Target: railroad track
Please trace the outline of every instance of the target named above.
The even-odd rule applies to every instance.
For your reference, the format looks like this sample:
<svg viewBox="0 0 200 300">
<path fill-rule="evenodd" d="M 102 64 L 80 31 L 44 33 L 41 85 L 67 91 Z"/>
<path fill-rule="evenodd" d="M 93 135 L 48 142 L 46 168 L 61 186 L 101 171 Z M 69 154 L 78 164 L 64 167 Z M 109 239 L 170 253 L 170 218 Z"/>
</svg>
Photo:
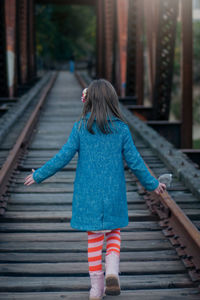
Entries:
<svg viewBox="0 0 200 300">
<path fill-rule="evenodd" d="M 43 89 L 47 83 L 53 75 L 53 72 L 48 72 L 36 83 L 37 84 L 25 94 L 18 99 L 14 98 L 9 99 L 5 98 L 5 101 L 12 103 L 12 105 L 8 111 L 2 116 L 0 116 L 0 168 L 4 164 L 9 152 L 13 147 L 15 143 L 21 132 L 25 126 L 32 112 L 36 106 L 43 92 Z M 0 103 L 4 101 L 4 98 L 0 98 Z"/>
<path fill-rule="evenodd" d="M 5 183 L 3 194 L 4 200 L 7 196 L 7 205 L 0 219 L 0 299 L 27 299 L 42 299 L 88 299 L 89 282 L 87 256 L 87 236 L 85 232 L 78 232 L 70 227 L 73 184 L 75 177 L 77 154 L 65 168 L 41 184 L 29 186 L 23 186 L 24 178 L 30 173 L 32 168 L 37 168 L 54 155 L 66 141 L 74 122 L 79 116 L 82 109 L 80 98 L 82 89 L 73 75 L 68 72 L 60 72 L 55 80 L 46 92 L 43 99 L 43 105 L 37 125 L 33 120 L 32 128 L 36 125 L 35 129 L 28 147 L 18 145 L 18 157 L 14 163 L 15 169 L 9 182 L 9 186 Z M 152 203 L 150 195 L 145 193 L 138 184 L 137 180 L 125 164 L 125 172 L 130 224 L 122 230 L 121 264 L 120 264 L 122 293 L 116 299 L 147 299 L 152 300 L 168 298 L 175 299 L 200 299 L 197 267 L 193 266 L 196 261 L 190 260 L 189 266 L 184 259 L 184 254 L 177 253 L 177 247 L 171 243 L 174 236 L 167 233 L 166 217 L 161 221 L 159 216 L 148 208 L 148 203 Z M 168 170 L 142 139 L 135 135 L 134 140 L 137 147 L 148 165 L 157 176 Z M 179 205 L 192 204 L 195 211 L 198 200 L 175 178 L 173 184 L 168 192 Z M 185 213 L 191 218 L 192 230 L 198 226 L 199 215 L 192 213 L 185 205 Z M 165 232 L 160 225 L 166 226 Z M 31 134 L 27 132 L 26 140 Z M 105 243 L 103 250 L 105 254 Z"/>
</svg>

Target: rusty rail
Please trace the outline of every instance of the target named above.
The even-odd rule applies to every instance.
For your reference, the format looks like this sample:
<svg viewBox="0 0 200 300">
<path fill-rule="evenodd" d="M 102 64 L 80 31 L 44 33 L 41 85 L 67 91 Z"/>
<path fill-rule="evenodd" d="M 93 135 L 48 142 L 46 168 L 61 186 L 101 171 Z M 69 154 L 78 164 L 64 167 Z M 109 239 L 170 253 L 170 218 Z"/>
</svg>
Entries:
<svg viewBox="0 0 200 300">
<path fill-rule="evenodd" d="M 182 260 L 184 264 L 188 269 L 189 274 L 192 280 L 199 282 L 200 280 L 200 233 L 194 225 L 183 211 L 171 197 L 167 191 L 165 191 L 159 195 L 145 191 L 145 195 L 144 197 L 148 206 L 151 211 L 159 216 L 161 220 L 159 224 L 163 228 L 163 232 L 165 236 L 169 238 L 171 242 L 176 248 L 177 253 Z M 155 176 L 151 169 L 147 166 L 153 176 Z"/>
<path fill-rule="evenodd" d="M 37 105 L 31 115 L 26 125 L 19 136 L 15 144 L 11 150 L 10 151 L 5 162 L 2 167 L 0 173 L 0 202 L 1 200 L 0 207 L 0 215 L 3 215 L 5 211 L 7 204 L 6 199 L 7 201 L 6 192 L 9 184 L 10 178 L 13 172 L 17 166 L 27 147 L 29 143 L 30 137 L 36 124 L 42 107 L 48 94 L 54 83 L 58 73 L 54 73 L 47 86 L 45 87 Z"/>
<path fill-rule="evenodd" d="M 184 264 L 188 269 L 188 272 L 191 278 L 195 282 L 200 282 L 200 233 L 183 211 L 170 196 L 167 191 L 159 195 L 152 192 L 147 192 L 138 181 L 139 188 L 141 193 L 143 194 L 148 206 L 151 211 L 159 216 L 161 220 L 159 223 L 162 228 L 163 226 L 163 232 L 169 239 L 176 249 L 177 253 L 182 260 Z M 83 88 L 87 87 L 86 83 L 76 71 L 75 75 L 82 87 Z M 123 112 L 128 122 L 130 122 L 129 118 L 126 113 L 129 111 L 125 107 L 121 105 L 121 109 L 123 107 Z M 152 175 L 155 177 L 151 169 L 147 166 Z"/>
</svg>

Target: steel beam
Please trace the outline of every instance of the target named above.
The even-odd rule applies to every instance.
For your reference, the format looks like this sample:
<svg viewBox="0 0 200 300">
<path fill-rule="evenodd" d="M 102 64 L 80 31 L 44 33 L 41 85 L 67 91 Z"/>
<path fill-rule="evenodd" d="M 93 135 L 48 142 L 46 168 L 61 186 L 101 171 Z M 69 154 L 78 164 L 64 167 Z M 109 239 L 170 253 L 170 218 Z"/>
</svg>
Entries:
<svg viewBox="0 0 200 300">
<path fill-rule="evenodd" d="M 159 13 L 159 8 L 160 0 L 155 0 L 147 1 L 149 0 L 144 0 L 144 15 L 145 21 L 147 52 L 147 62 L 148 66 L 147 70 L 148 74 L 148 81 L 149 97 L 152 104 L 153 102 L 153 89 L 155 80 L 156 70 L 156 49 L 157 35 L 159 24 L 158 25 L 159 17 L 158 19 Z"/>
<path fill-rule="evenodd" d="M 136 21 L 138 17 L 137 10 L 138 0 L 129 0 L 128 19 L 128 23 L 127 54 L 127 59 L 126 86 L 126 96 L 136 96 L 136 61 L 137 63 L 136 54 L 136 36 L 137 32 L 136 28 L 137 21 Z"/>
<path fill-rule="evenodd" d="M 19 61 L 18 59 L 19 84 L 23 84 L 27 83 L 28 77 L 28 50 L 27 43 L 28 29 L 27 22 L 28 24 L 27 14 L 28 10 L 27 9 L 27 0 L 19 0 L 18 5 L 18 15 L 17 13 L 18 20 L 17 18 L 19 28 L 18 29 L 18 35 L 17 37 L 19 42 L 18 43 L 18 51 Z"/>
<path fill-rule="evenodd" d="M 1 97 L 7 97 L 8 95 L 8 90 L 7 73 L 7 69 L 6 50 L 6 38 L 5 11 L 5 2 L 6 1 L 2 0 L 0 2 L 0 93 Z"/>
<path fill-rule="evenodd" d="M 182 113 L 181 144 L 181 148 L 192 148 L 192 110 L 193 92 L 192 88 L 193 82 L 192 68 L 193 60 L 192 62 L 193 52 L 193 44 L 192 21 L 192 0 L 181 0 L 181 10 L 182 32 L 182 41 L 181 76 L 181 81 L 182 103 Z"/>
<path fill-rule="evenodd" d="M 136 39 L 136 55 L 137 59 L 136 70 L 136 85 L 137 103 L 139 105 L 143 105 L 144 93 L 144 0 L 138 0 L 137 3 L 137 13 L 138 15 L 136 25 L 136 32 L 137 30 Z"/>
<path fill-rule="evenodd" d="M 129 4 L 127 0 L 117 0 L 115 1 L 116 9 L 116 30 L 117 35 L 115 45 L 115 52 L 116 54 L 115 59 L 115 69 L 116 85 L 118 92 L 119 96 L 125 97 L 126 72 L 127 52 L 128 25 L 128 4 Z"/>
<path fill-rule="evenodd" d="M 112 82 L 112 74 L 113 54 L 113 45 L 114 21 L 114 0 L 104 0 L 104 26 L 105 46 L 105 53 L 104 57 L 105 69 L 104 77 L 111 82 Z"/>
<path fill-rule="evenodd" d="M 6 44 L 7 52 L 7 63 L 8 75 L 8 79 L 9 97 L 14 97 L 16 93 L 16 79 L 17 75 L 16 68 L 16 0 L 8 0 L 5 2 L 6 20 L 6 28 L 7 46 Z"/>
<path fill-rule="evenodd" d="M 187 155 L 198 167 L 199 169 L 200 167 L 200 149 L 181 149 L 181 151 Z"/>
<path fill-rule="evenodd" d="M 105 27 L 105 22 L 104 5 L 104 1 L 102 0 L 95 0 L 97 1 L 96 4 L 97 20 L 97 24 L 96 33 L 97 33 L 96 38 L 96 43 L 97 57 L 96 72 L 96 76 L 100 78 L 103 78 L 105 74 L 105 54 L 104 56 L 105 48 L 105 33 L 104 35 Z"/>
<path fill-rule="evenodd" d="M 27 10 L 28 16 L 28 39 L 28 46 L 27 44 L 28 50 L 28 80 L 31 81 L 35 78 L 36 74 L 36 64 L 35 59 L 36 61 L 35 54 L 35 5 L 34 0 L 29 0 L 27 4 L 28 4 Z"/>
<path fill-rule="evenodd" d="M 153 91 L 153 119 L 158 120 L 168 120 L 169 116 L 171 96 L 172 81 L 173 75 L 174 51 L 175 46 L 176 28 L 177 17 L 178 7 L 179 0 L 159 0 L 159 13 L 158 28 L 156 44 L 156 61 L 155 70 L 156 70 L 154 86 Z"/>
<path fill-rule="evenodd" d="M 176 148 L 180 148 L 181 138 L 181 122 L 179 121 L 175 121 L 171 122 L 167 121 L 147 121 L 146 123 L 151 127 L 157 131 L 160 135 L 165 137 L 167 140 L 168 141 L 173 144 Z"/>
<path fill-rule="evenodd" d="M 93 5 L 97 4 L 95 2 L 97 1 L 93 0 L 36 0 L 36 3 L 41 4 L 53 4 L 60 5 L 58 4 L 65 5 Z M 100 0 L 102 1 L 104 0 Z"/>
<path fill-rule="evenodd" d="M 151 119 L 152 111 L 152 107 L 147 107 L 143 105 L 134 105 L 128 104 L 130 105 L 126 105 L 126 108 L 140 119 L 144 121 L 146 121 L 150 119 Z"/>
</svg>

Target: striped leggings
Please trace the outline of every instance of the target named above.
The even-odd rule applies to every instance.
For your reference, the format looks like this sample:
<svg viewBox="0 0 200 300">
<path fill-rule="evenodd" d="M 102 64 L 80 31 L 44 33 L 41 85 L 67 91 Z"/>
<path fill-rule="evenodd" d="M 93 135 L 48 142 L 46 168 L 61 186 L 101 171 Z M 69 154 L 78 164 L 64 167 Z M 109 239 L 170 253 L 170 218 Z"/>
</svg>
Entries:
<svg viewBox="0 0 200 300">
<path fill-rule="evenodd" d="M 104 233 L 95 233 L 88 231 L 88 256 L 89 272 L 102 270 L 102 251 L 104 240 Z M 119 255 L 120 255 L 120 248 L 121 242 L 120 229 L 115 229 L 113 230 L 105 233 L 106 237 L 106 255 L 113 251 Z"/>
</svg>

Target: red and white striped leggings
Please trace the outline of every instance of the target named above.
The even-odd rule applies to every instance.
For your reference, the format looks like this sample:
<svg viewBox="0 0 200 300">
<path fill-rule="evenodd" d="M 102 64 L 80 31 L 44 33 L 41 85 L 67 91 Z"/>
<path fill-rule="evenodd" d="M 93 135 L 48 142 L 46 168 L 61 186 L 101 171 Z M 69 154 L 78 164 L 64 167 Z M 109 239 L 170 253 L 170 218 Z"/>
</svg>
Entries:
<svg viewBox="0 0 200 300">
<path fill-rule="evenodd" d="M 104 240 L 104 233 L 94 233 L 90 231 L 88 231 L 88 256 L 89 272 L 102 270 L 102 251 Z M 105 232 L 106 238 L 106 255 L 113 251 L 119 255 L 120 255 L 120 248 L 121 242 L 120 229 L 115 229 L 110 232 Z"/>
</svg>

